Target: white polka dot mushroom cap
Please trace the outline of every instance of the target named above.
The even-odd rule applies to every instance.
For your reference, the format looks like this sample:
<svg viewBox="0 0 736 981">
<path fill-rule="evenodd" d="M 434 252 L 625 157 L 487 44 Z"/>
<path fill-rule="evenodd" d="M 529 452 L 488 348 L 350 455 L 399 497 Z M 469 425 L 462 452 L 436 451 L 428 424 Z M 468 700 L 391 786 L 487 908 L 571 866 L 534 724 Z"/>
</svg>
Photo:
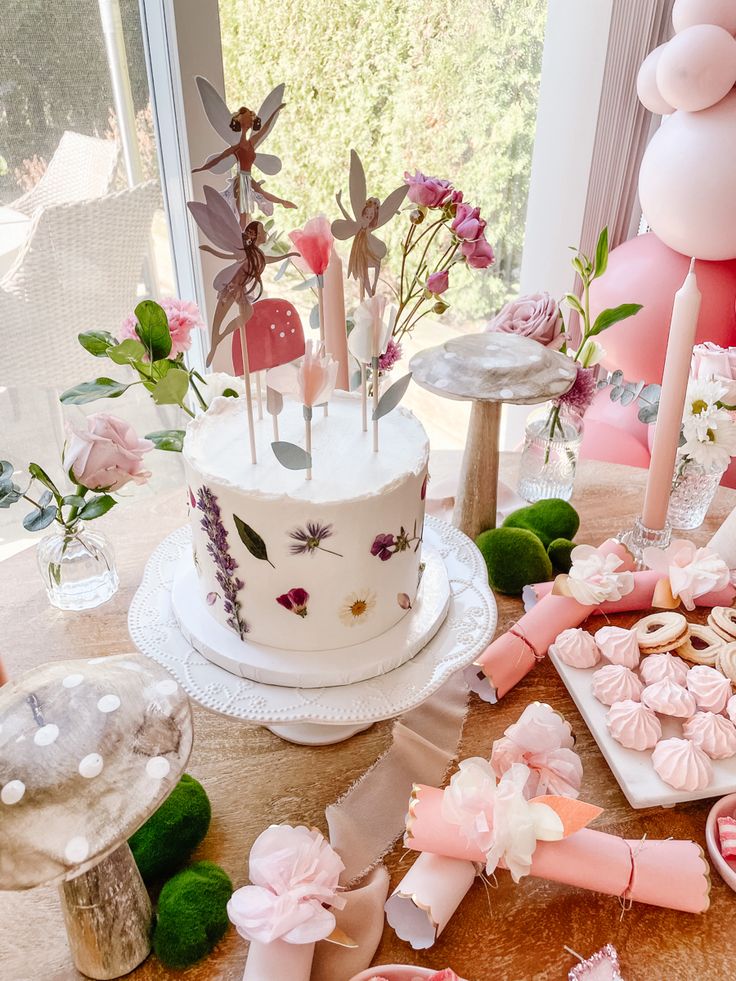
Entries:
<svg viewBox="0 0 736 981">
<path fill-rule="evenodd" d="M 537 404 L 564 394 L 571 388 L 577 375 L 577 369 L 569 357 L 546 347 L 532 339 L 509 333 L 488 332 L 454 337 L 441 345 L 423 350 L 412 357 L 409 365 L 414 381 L 422 387 L 441 396 L 458 400 L 504 402 L 519 404 Z"/>
<path fill-rule="evenodd" d="M 191 709 L 186 694 L 163 668 L 139 654 L 48 663 L 0 688 L 0 890 L 26 889 L 66 878 L 88 866 L 131 836 L 170 794 L 184 769 L 192 747 Z"/>
</svg>

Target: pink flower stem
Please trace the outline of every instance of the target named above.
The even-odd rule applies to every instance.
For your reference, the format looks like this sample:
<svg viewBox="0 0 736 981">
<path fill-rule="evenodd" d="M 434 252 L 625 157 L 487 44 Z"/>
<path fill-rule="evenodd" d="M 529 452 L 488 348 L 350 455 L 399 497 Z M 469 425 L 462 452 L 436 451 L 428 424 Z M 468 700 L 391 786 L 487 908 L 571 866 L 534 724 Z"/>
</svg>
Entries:
<svg viewBox="0 0 736 981">
<path fill-rule="evenodd" d="M 311 457 L 312 445 L 312 434 L 311 430 L 312 414 L 312 406 L 303 405 L 303 412 L 305 423 L 305 445 L 306 451 Z M 312 480 L 312 470 L 311 466 L 306 469 L 306 480 Z"/>
<path fill-rule="evenodd" d="M 243 375 L 245 387 L 247 417 L 248 423 L 251 457 L 252 464 L 257 464 L 252 394 L 245 326 L 246 322 L 242 308 L 241 307 L 239 330 L 240 334 L 243 365 Z"/>
<path fill-rule="evenodd" d="M 435 235 L 439 225 L 447 222 L 447 218 L 443 216 L 427 226 L 426 226 L 407 251 L 407 254 L 413 250 L 421 241 L 425 237 L 435 228 Z M 425 248 L 425 255 L 426 253 L 426 246 Z"/>
</svg>

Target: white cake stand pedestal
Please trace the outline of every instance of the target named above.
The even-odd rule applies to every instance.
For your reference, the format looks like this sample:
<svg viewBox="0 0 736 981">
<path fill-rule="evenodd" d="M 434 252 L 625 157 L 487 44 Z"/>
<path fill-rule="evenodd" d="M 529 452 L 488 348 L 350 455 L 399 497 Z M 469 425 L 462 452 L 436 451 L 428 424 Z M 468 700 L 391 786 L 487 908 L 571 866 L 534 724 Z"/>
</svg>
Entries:
<svg viewBox="0 0 736 981">
<path fill-rule="evenodd" d="M 414 657 L 387 673 L 351 684 L 317 688 L 299 688 L 267 684 L 233 674 L 204 657 L 183 635 L 172 607 L 172 589 L 183 559 L 192 546 L 189 525 L 179 529 L 162 542 L 150 557 L 129 611 L 129 632 L 139 650 L 165 667 L 194 700 L 208 708 L 234 718 L 259 723 L 286 740 L 307 745 L 325 745 L 342 741 L 380 720 L 395 717 L 419 705 L 443 685 L 451 675 L 474 661 L 491 640 L 497 624 L 496 604 L 488 585 L 485 564 L 475 545 L 456 528 L 428 516 L 425 523 L 425 541 L 443 560 L 451 592 L 446 618 L 435 635 Z"/>
</svg>

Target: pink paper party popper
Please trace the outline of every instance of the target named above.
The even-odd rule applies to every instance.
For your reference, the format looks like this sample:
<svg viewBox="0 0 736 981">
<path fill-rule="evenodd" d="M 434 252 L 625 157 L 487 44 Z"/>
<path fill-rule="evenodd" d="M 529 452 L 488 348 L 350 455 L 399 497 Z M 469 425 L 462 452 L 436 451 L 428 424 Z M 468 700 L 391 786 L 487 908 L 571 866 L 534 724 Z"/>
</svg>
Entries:
<svg viewBox="0 0 736 981">
<path fill-rule="evenodd" d="M 624 901 L 633 901 L 693 913 L 701 913 L 708 909 L 710 887 L 709 868 L 701 848 L 695 842 L 682 840 L 630 840 L 584 828 L 559 841 L 539 841 L 533 854 L 530 874 L 540 878 L 617 897 Z M 412 793 L 405 843 L 408 848 L 471 862 L 485 862 L 485 855 L 478 847 L 467 842 L 457 826 L 446 821 L 442 815 L 443 790 L 417 785 Z"/>
<path fill-rule="evenodd" d="M 600 604 L 593 612 L 608 613 L 630 612 L 650 609 L 653 605 L 655 589 L 662 578 L 660 573 L 649 570 L 634 572 L 635 589 L 618 601 Z M 736 597 L 736 587 L 730 585 L 721 590 L 704 594 L 693 599 L 697 607 L 710 608 L 717 606 L 730 607 Z M 524 598 L 526 608 L 531 610 L 532 606 L 551 594 L 554 587 L 554 581 L 526 586 Z"/>
<path fill-rule="evenodd" d="M 494 640 L 474 664 L 475 668 L 480 668 L 490 683 L 495 699 L 500 699 L 530 672 L 537 661 L 545 657 L 548 649 L 559 633 L 566 628 L 577 627 L 595 611 L 596 607 L 582 605 L 570 596 L 548 595 L 543 600 L 526 612 L 512 628 Z M 622 570 L 632 571 L 634 567 L 633 557 L 621 543 L 611 539 L 603 543 L 599 548 L 601 553 L 618 555 L 623 561 Z M 479 689 L 474 683 L 473 687 L 483 698 L 485 685 Z M 549 583 L 549 591 L 550 594 L 554 583 Z"/>
</svg>

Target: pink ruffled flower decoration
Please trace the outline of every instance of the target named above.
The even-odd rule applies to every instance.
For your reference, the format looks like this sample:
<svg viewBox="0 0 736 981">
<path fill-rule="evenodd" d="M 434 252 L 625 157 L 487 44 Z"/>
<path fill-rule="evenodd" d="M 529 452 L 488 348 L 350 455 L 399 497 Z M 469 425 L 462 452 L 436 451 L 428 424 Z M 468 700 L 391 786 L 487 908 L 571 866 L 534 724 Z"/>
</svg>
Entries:
<svg viewBox="0 0 736 981">
<path fill-rule="evenodd" d="M 426 176 L 417 170 L 413 176 L 407 171 L 404 175 L 405 182 L 409 187 L 407 194 L 408 199 L 419 206 L 430 208 L 439 208 L 446 202 L 452 191 L 452 184 L 447 180 Z"/>
<path fill-rule="evenodd" d="M 434 295 L 441 295 L 449 288 L 449 270 L 445 269 L 431 274 L 428 278 L 426 284 L 426 288 L 428 292 Z"/>
<path fill-rule="evenodd" d="M 227 906 L 228 915 L 240 935 L 248 940 L 267 944 L 279 939 L 292 944 L 314 943 L 329 936 L 335 928 L 335 916 L 326 906 L 342 909 L 346 902 L 338 893 L 339 877 L 345 865 L 319 831 L 284 824 L 270 826 L 256 840 L 251 850 L 249 861 L 249 875 L 252 885 L 243 887 L 234 892 Z"/>
<path fill-rule="evenodd" d="M 501 778 L 515 764 L 524 763 L 531 772 L 524 790 L 528 797 L 550 794 L 575 798 L 579 796 L 583 771 L 582 762 L 573 749 L 574 742 L 569 724 L 547 704 L 533 703 L 527 707 L 517 721 L 506 729 L 503 737 L 495 741 L 492 748 L 491 765 L 497 777 Z"/>
<path fill-rule="evenodd" d="M 93 490 L 117 491 L 131 481 L 140 484 L 145 484 L 152 474 L 143 469 L 142 458 L 155 445 L 149 440 L 139 438 L 133 429 L 126 421 L 105 413 L 99 413 L 86 417 L 86 429 L 67 427 L 68 436 L 63 455 L 64 469 L 72 472 L 75 480 L 84 487 Z"/>
<path fill-rule="evenodd" d="M 391 338 L 389 340 L 384 353 L 379 357 L 379 370 L 384 371 L 388 371 L 401 359 L 402 353 L 401 345 L 397 343 Z"/>
<path fill-rule="evenodd" d="M 467 242 L 476 242 L 484 232 L 486 225 L 485 220 L 480 217 L 480 209 L 467 203 L 459 202 L 457 206 L 455 216 L 450 226 L 457 238 Z"/>
<path fill-rule="evenodd" d="M 328 266 L 334 240 L 330 223 L 326 216 L 320 215 L 307 220 L 302 230 L 297 229 L 290 232 L 288 236 L 299 253 L 306 266 L 312 274 L 322 277 Z"/>
<path fill-rule="evenodd" d="M 174 359 L 177 355 L 191 349 L 191 334 L 193 329 L 202 329 L 206 327 L 196 303 L 176 298 L 170 297 L 159 301 L 167 316 L 169 328 L 172 340 L 172 347 L 169 358 Z M 121 341 L 127 339 L 141 340 L 136 332 L 137 319 L 134 312 L 127 316 L 121 326 L 118 338 Z"/>
<path fill-rule="evenodd" d="M 643 550 L 642 557 L 646 566 L 668 578 L 673 596 L 679 599 L 689 612 L 695 609 L 695 599 L 705 594 L 727 588 L 731 581 L 731 573 L 725 561 L 708 547 L 697 548 L 693 542 L 685 540 L 674 540 L 666 550 L 650 547 Z"/>
<path fill-rule="evenodd" d="M 472 242 L 466 241 L 461 247 L 461 251 L 465 258 L 468 266 L 475 269 L 483 269 L 487 268 L 495 262 L 495 255 L 492 247 L 482 234 L 478 239 Z"/>
</svg>

